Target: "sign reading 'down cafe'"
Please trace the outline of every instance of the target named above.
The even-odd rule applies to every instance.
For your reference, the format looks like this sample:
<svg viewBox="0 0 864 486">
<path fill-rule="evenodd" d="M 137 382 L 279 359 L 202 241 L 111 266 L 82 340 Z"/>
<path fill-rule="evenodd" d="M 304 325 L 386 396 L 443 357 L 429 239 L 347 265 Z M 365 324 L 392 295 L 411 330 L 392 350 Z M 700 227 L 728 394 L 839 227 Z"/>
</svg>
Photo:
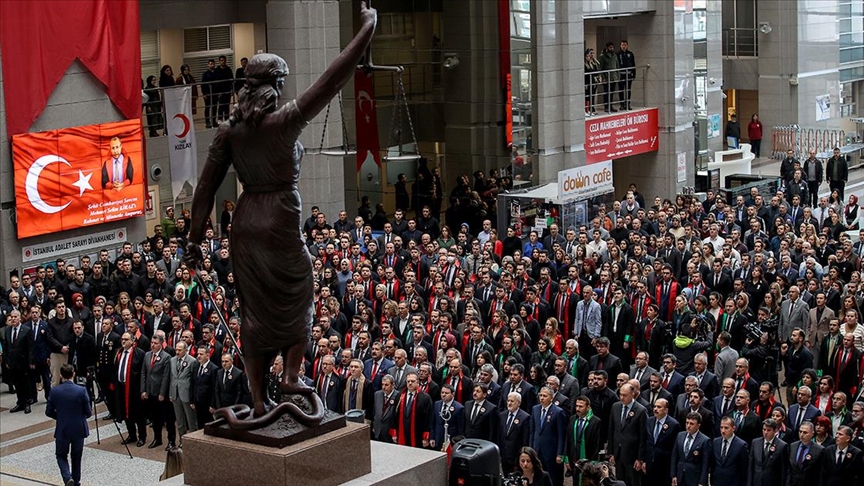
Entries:
<svg viewBox="0 0 864 486">
<path fill-rule="evenodd" d="M 586 139 L 585 143 L 586 161 L 589 164 L 605 160 L 612 160 L 658 150 L 658 108 L 652 108 L 643 110 L 631 111 L 610 116 L 605 116 L 586 120 Z"/>
<path fill-rule="evenodd" d="M 603 162 L 565 170 L 558 172 L 558 199 L 563 201 L 570 199 L 584 199 L 612 192 L 614 191 L 612 160 L 608 160 Z"/>
</svg>

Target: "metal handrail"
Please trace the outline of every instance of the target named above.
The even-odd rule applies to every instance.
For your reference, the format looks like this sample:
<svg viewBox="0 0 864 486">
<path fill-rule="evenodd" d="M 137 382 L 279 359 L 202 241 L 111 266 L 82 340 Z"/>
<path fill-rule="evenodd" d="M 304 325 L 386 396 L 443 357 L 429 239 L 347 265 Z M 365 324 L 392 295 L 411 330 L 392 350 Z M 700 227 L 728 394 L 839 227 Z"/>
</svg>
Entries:
<svg viewBox="0 0 864 486">
<path fill-rule="evenodd" d="M 405 89 L 410 98 L 410 105 L 433 102 L 440 98 L 441 93 L 436 91 L 437 86 L 434 79 L 434 65 L 429 63 L 421 64 L 404 64 Z M 241 86 L 242 82 L 238 83 L 235 78 L 230 81 L 225 80 L 175 85 L 174 87 L 189 86 L 193 87 L 193 120 L 196 129 L 205 129 L 206 96 L 204 92 L 212 87 L 221 83 L 230 83 L 231 88 L 227 104 L 229 116 L 237 100 L 236 87 Z M 165 136 L 165 124 L 164 91 L 173 87 L 156 87 L 144 90 L 156 89 L 159 94 L 159 100 L 142 103 L 142 122 L 147 136 Z M 392 104 L 395 97 L 396 84 L 395 76 L 383 76 L 376 84 L 376 101 L 380 102 L 380 107 Z M 147 113 L 149 107 L 151 112 Z"/>
<path fill-rule="evenodd" d="M 736 58 L 745 57 L 758 57 L 758 34 L 759 32 L 757 28 L 727 28 L 722 30 L 723 38 L 722 52 L 723 56 Z"/>
<path fill-rule="evenodd" d="M 635 101 L 636 106 L 646 107 L 647 84 L 645 81 L 650 65 L 646 64 L 628 68 L 585 72 L 585 95 L 586 115 L 595 113 L 598 106 L 603 107 L 607 94 L 612 96 L 609 105 L 613 110 L 620 106 L 627 87 L 623 83 L 623 75 L 629 72 L 639 73 L 631 80 L 629 106 L 633 106 Z M 641 90 L 641 99 L 636 100 L 632 93 L 636 90 Z M 617 81 L 609 81 L 609 75 L 614 73 L 619 75 Z"/>
</svg>

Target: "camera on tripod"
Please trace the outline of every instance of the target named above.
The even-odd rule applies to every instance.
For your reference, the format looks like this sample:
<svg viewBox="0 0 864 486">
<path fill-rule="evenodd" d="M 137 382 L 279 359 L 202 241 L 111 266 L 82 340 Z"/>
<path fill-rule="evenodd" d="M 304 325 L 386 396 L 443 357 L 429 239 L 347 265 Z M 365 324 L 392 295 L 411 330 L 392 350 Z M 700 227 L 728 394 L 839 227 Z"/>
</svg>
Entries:
<svg viewBox="0 0 864 486">
<path fill-rule="evenodd" d="M 759 322 L 748 322 L 745 326 L 745 338 L 749 339 L 756 343 L 760 342 L 762 334 L 764 333 L 768 335 L 769 343 L 776 341 L 778 335 L 779 323 L 779 317 L 775 317 Z"/>
</svg>

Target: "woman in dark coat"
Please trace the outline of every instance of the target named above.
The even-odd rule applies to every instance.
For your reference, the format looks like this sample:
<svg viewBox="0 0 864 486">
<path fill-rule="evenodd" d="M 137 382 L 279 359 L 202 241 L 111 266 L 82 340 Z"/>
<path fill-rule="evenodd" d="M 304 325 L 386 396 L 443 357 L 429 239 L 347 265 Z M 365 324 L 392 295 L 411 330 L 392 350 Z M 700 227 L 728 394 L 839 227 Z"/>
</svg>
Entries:
<svg viewBox="0 0 864 486">
<path fill-rule="evenodd" d="M 266 378 L 270 362 L 278 354 L 283 356 L 285 367 L 281 388 L 283 394 L 312 395 L 313 390 L 300 380 L 299 372 L 314 315 L 312 271 L 312 262 L 303 240 L 299 189 L 300 163 L 304 151 L 298 140 L 300 133 L 342 88 L 354 73 L 371 40 L 375 28 L 377 12 L 361 4 L 361 28 L 356 36 L 316 82 L 296 99 L 278 108 L 288 67 L 283 59 L 273 54 L 258 54 L 251 59 L 246 68 L 246 84 L 239 94 L 238 103 L 229 120 L 219 126 L 209 150 L 208 159 L 193 198 L 192 224 L 185 261 L 196 269 L 203 258 L 200 245 L 216 192 L 232 164 L 245 188 L 236 206 L 231 232 L 232 264 L 238 298 L 242 301 L 242 340 L 247 372 L 253 399 L 254 417 L 261 418 L 275 404 L 266 397 Z M 295 407 L 291 411 L 295 417 L 315 424 L 323 416 L 320 412 L 310 417 Z"/>
<path fill-rule="evenodd" d="M 147 125 L 150 137 L 155 137 L 159 136 L 157 132 L 163 128 L 163 122 L 161 94 L 159 88 L 155 85 L 156 77 L 152 75 L 147 77 L 144 93 L 149 98 L 144 108 L 147 115 Z"/>
</svg>

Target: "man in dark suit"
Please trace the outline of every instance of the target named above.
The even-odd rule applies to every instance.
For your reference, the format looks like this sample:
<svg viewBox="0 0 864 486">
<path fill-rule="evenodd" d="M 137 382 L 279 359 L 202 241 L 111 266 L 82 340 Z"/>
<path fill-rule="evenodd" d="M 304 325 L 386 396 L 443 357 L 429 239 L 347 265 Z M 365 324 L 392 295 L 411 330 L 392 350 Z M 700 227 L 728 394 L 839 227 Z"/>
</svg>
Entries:
<svg viewBox="0 0 864 486">
<path fill-rule="evenodd" d="M 662 356 L 661 386 L 669 392 L 673 397 L 677 397 L 683 390 L 684 376 L 676 371 L 677 362 L 678 360 L 676 356 L 670 352 Z"/>
<path fill-rule="evenodd" d="M 135 345 L 134 337 L 128 332 L 124 332 L 121 338 L 121 347 L 117 352 L 114 359 L 114 374 L 115 406 L 114 417 L 115 421 L 124 421 L 127 428 L 128 436 L 123 442 L 127 444 L 134 443 L 139 447 L 145 445 L 147 436 L 146 418 L 142 408 L 140 393 L 141 375 L 145 352 Z"/>
<path fill-rule="evenodd" d="M 399 398 L 399 394 L 395 389 L 393 376 L 386 375 L 381 378 L 381 389 L 375 392 L 374 397 L 374 410 L 371 431 L 372 439 L 384 442 L 392 442 L 390 435 L 390 430 L 391 424 Z"/>
<path fill-rule="evenodd" d="M 750 452 L 746 486 L 765 486 L 786 485 L 786 480 L 788 449 L 788 444 L 775 435 L 780 425 L 774 420 L 770 418 L 763 421 L 762 430 L 762 437 L 753 441 Z"/>
<path fill-rule="evenodd" d="M 658 486 L 669 486 L 671 482 L 670 472 L 672 451 L 677 437 L 681 429 L 679 422 L 669 415 L 669 401 L 661 398 L 656 400 L 653 409 L 653 416 L 646 420 L 646 437 L 647 441 L 645 467 L 645 483 Z"/>
<path fill-rule="evenodd" d="M 539 403 L 532 408 L 531 417 L 530 445 L 538 454 L 544 470 L 549 472 L 553 486 L 561 486 L 563 482 L 563 462 L 566 428 L 566 421 L 563 411 L 552 403 L 554 393 L 547 387 L 542 387 L 538 395 Z"/>
<path fill-rule="evenodd" d="M 792 438 L 799 439 L 794 435 L 804 421 L 812 421 L 816 417 L 821 415 L 821 411 L 811 404 L 812 391 L 808 386 L 803 385 L 798 389 L 797 396 L 797 403 L 790 406 L 787 413 L 786 422 L 787 428 L 789 432 L 787 439 L 792 441 Z"/>
<path fill-rule="evenodd" d="M 102 180 L 102 188 L 120 190 L 127 185 L 131 185 L 134 178 L 134 172 L 132 160 L 128 153 L 123 153 L 121 141 L 119 137 L 112 137 L 109 142 L 111 157 L 110 159 L 103 161 L 101 174 Z"/>
<path fill-rule="evenodd" d="M 454 399 L 454 389 L 448 384 L 443 384 L 440 391 L 441 399 L 433 404 L 433 419 L 430 442 L 430 447 L 434 450 L 445 450 L 449 446 L 445 442 L 445 436 L 448 438 L 463 435 L 463 426 L 465 421 L 464 414 L 464 407 Z M 445 423 L 447 429 L 445 434 Z"/>
<path fill-rule="evenodd" d="M 708 359 L 706 353 L 699 353 L 694 358 L 694 372 L 690 374 L 696 377 L 698 387 L 703 390 L 706 398 L 707 408 L 711 408 L 713 399 L 720 394 L 720 384 L 716 375 L 708 370 Z"/>
<path fill-rule="evenodd" d="M 618 391 L 620 400 L 612 406 L 609 423 L 608 440 L 608 447 L 612 462 L 616 469 L 616 478 L 620 478 L 629 486 L 641 486 L 646 454 L 645 448 L 647 443 L 646 436 L 647 432 L 646 428 L 647 412 L 645 408 L 635 400 L 635 389 L 629 384 L 623 384 Z"/>
<path fill-rule="evenodd" d="M 245 394 L 246 380 L 244 373 L 238 368 L 234 366 L 233 355 L 226 353 L 221 358 L 222 367 L 216 374 L 212 405 L 210 407 L 210 412 L 213 413 L 218 409 L 242 403 Z"/>
<path fill-rule="evenodd" d="M 54 388 L 47 401 L 46 415 L 57 421 L 54 435 L 57 461 L 64 484 L 76 486 L 80 484 L 81 476 L 81 461 L 85 438 L 89 436 L 89 429 L 87 420 L 92 414 L 90 397 L 84 387 L 77 385 L 74 381 L 75 375 L 73 366 L 69 364 L 63 364 L 60 369 L 61 377 L 61 383 Z M 71 448 L 71 471 L 68 458 Z"/>
<path fill-rule="evenodd" d="M 835 435 L 835 444 L 829 446 L 824 449 L 824 479 L 821 484 L 828 486 L 843 486 L 860 485 L 862 477 L 864 477 L 864 461 L 862 461 L 862 451 L 850 443 L 854 432 L 849 426 L 840 426 Z"/>
<path fill-rule="evenodd" d="M 649 380 L 651 373 L 655 372 L 655 369 L 648 365 L 648 360 L 649 354 L 645 351 L 639 351 L 636 355 L 634 364 L 630 366 L 629 375 L 630 379 L 637 379 L 640 384 L 640 390 L 647 390 L 649 387 Z"/>
<path fill-rule="evenodd" d="M 51 352 L 49 345 L 48 338 L 49 329 L 46 321 L 41 318 L 42 309 L 38 305 L 34 305 L 30 311 L 30 318 L 25 324 L 29 326 L 33 332 L 34 349 L 35 357 L 35 368 L 31 371 L 30 387 L 31 401 L 35 403 L 38 398 L 37 382 L 41 381 L 44 395 L 46 399 L 50 393 L 51 387 L 50 367 L 49 360 Z M 109 374 L 109 384 L 110 382 L 110 372 Z M 119 335 L 118 338 L 118 345 L 119 347 Z"/>
<path fill-rule="evenodd" d="M 335 357 L 331 355 L 327 355 L 322 358 L 322 370 L 316 381 L 316 391 L 327 409 L 342 414 L 343 380 L 338 374 L 334 372 L 335 362 Z"/>
<path fill-rule="evenodd" d="M 847 333 L 843 336 L 842 343 L 842 348 L 836 354 L 833 367 L 829 369 L 829 374 L 834 376 L 836 383 L 836 390 L 844 392 L 849 396 L 854 395 L 859 379 L 859 368 L 861 361 L 861 353 L 855 348 L 854 343 L 855 336 L 851 333 Z"/>
<path fill-rule="evenodd" d="M 635 345 L 636 323 L 632 307 L 624 299 L 624 292 L 623 288 L 617 288 L 613 295 L 613 302 L 606 310 L 603 322 L 602 335 L 610 340 L 609 354 L 619 358 L 622 368 L 629 370 L 629 365 L 631 361 L 632 349 Z"/>
<path fill-rule="evenodd" d="M 714 414 L 706 408 L 704 394 L 701 389 L 696 388 L 687 393 L 688 399 L 687 406 L 678 412 L 676 416 L 679 422 L 686 422 L 686 417 L 691 413 L 698 413 L 702 418 L 700 426 L 700 431 L 708 437 L 713 438 L 717 429 L 715 429 Z"/>
<path fill-rule="evenodd" d="M 95 367 L 98 356 L 96 349 L 95 338 L 84 331 L 84 324 L 81 320 L 76 320 L 73 325 L 73 331 L 74 335 L 69 346 L 69 363 L 73 365 L 76 375 L 82 377 L 86 377 L 87 387 L 88 393 L 92 393 L 92 384 L 95 377 L 90 375 L 88 370 L 92 367 Z"/>
<path fill-rule="evenodd" d="M 215 384 L 215 380 L 219 367 L 216 366 L 209 357 L 209 350 L 208 346 L 203 344 L 198 346 L 198 350 L 196 355 L 197 365 L 193 379 L 192 398 L 196 414 L 197 423 L 200 429 L 213 419 L 210 409 L 214 398 Z"/>
<path fill-rule="evenodd" d="M 641 392 L 641 396 L 653 407 L 658 399 L 662 399 L 666 400 L 669 407 L 673 406 L 675 400 L 671 393 L 662 387 L 662 376 L 660 372 L 654 371 L 649 375 L 648 386 Z M 670 409 L 669 414 L 675 410 Z"/>
<path fill-rule="evenodd" d="M 537 401 L 537 393 L 532 385 L 528 383 L 524 380 L 525 367 L 521 364 L 517 363 L 510 367 L 509 378 L 502 387 L 501 392 L 501 401 L 498 406 L 499 409 L 506 409 L 506 397 L 512 391 L 518 392 L 523 397 L 520 406 L 521 410 L 529 411 L 533 408 Z"/>
<path fill-rule="evenodd" d="M 520 408 L 522 397 L 518 392 L 511 392 L 506 399 L 507 409 L 499 412 L 498 421 L 497 443 L 499 447 L 502 464 L 502 470 L 505 475 L 515 470 L 518 464 L 518 459 L 523 447 L 528 446 L 530 441 L 530 429 L 531 423 L 529 414 Z"/>
<path fill-rule="evenodd" d="M 787 486 L 810 486 L 822 484 L 820 477 L 823 465 L 823 447 L 812 441 L 815 431 L 814 425 L 810 422 L 803 422 L 798 429 L 798 440 L 789 445 L 788 463 Z"/>
<path fill-rule="evenodd" d="M 741 438 L 747 444 L 749 444 L 761 435 L 761 422 L 758 416 L 752 410 L 750 406 L 750 393 L 746 390 L 738 390 L 735 397 L 736 407 L 736 411 L 731 414 L 736 427 L 735 435 Z"/>
<path fill-rule="evenodd" d="M 97 403 L 104 400 L 109 412 L 109 417 L 115 413 L 115 405 L 114 394 L 110 392 L 112 382 L 115 380 L 116 372 L 116 364 L 114 360 L 116 355 L 117 350 L 121 348 L 121 336 L 113 331 L 113 321 L 109 318 L 103 318 L 101 324 L 101 332 L 97 335 L 96 340 L 97 351 L 96 378 L 100 391 L 102 395 L 96 399 Z"/>
<path fill-rule="evenodd" d="M 710 466 L 710 459 L 713 453 L 711 440 L 699 431 L 701 423 L 701 416 L 697 413 L 689 413 L 686 419 L 685 431 L 679 432 L 672 454 L 670 472 L 672 486 L 704 486 L 708 484 L 708 477 Z"/>
<path fill-rule="evenodd" d="M 720 431 L 720 436 L 713 439 L 711 461 L 711 482 L 715 485 L 744 485 L 747 479 L 749 451 L 748 443 L 735 435 L 735 421 L 729 416 L 721 418 Z"/>
<path fill-rule="evenodd" d="M 728 296 L 732 289 L 732 281 L 729 275 L 722 271 L 722 261 L 718 258 L 713 264 L 713 272 L 705 276 L 704 281 L 710 290 L 718 292 L 723 300 Z"/>
<path fill-rule="evenodd" d="M 405 380 L 406 386 L 395 405 L 394 418 L 391 424 L 390 435 L 393 442 L 397 444 L 418 448 L 428 448 L 430 437 L 430 427 L 432 423 L 433 403 L 429 395 L 419 390 L 419 378 L 416 372 L 409 372 Z"/>
<path fill-rule="evenodd" d="M 31 395 L 30 382 L 30 373 L 35 367 L 36 363 L 33 339 L 33 332 L 29 327 L 21 325 L 21 316 L 19 311 L 13 310 L 6 315 L 6 327 L 2 331 L 2 339 L 3 359 L 9 370 L 17 397 L 16 406 L 10 409 L 10 413 L 15 413 L 23 410 L 25 414 L 31 413 L 30 402 Z"/>
<path fill-rule="evenodd" d="M 164 338 L 160 333 L 151 338 L 151 349 L 145 354 L 141 377 L 141 398 L 145 405 L 145 410 L 153 426 L 154 438 L 147 448 L 152 449 L 162 445 L 162 434 L 163 426 L 167 428 L 169 447 L 175 445 L 176 435 L 175 422 L 173 408 L 169 400 L 170 360 L 170 355 L 162 349 Z"/>
<path fill-rule="evenodd" d="M 589 361 L 589 370 L 605 370 L 610 377 L 617 377 L 624 369 L 621 361 L 618 357 L 611 354 L 609 349 L 610 345 L 610 339 L 605 336 L 595 339 L 595 348 L 598 353 L 591 357 Z"/>
<path fill-rule="evenodd" d="M 473 386 L 472 393 L 473 400 L 470 400 L 465 403 L 465 415 L 464 434 L 466 438 L 479 439 L 486 440 L 494 442 L 496 440 L 498 411 L 497 406 L 487 400 L 489 390 L 487 385 L 478 383 Z"/>
<path fill-rule="evenodd" d="M 364 362 L 364 374 L 371 382 L 374 390 L 381 390 L 382 377 L 386 375 L 388 370 L 395 365 L 392 361 L 384 357 L 383 346 L 380 342 L 374 342 L 371 346 L 371 357 Z"/>
</svg>

